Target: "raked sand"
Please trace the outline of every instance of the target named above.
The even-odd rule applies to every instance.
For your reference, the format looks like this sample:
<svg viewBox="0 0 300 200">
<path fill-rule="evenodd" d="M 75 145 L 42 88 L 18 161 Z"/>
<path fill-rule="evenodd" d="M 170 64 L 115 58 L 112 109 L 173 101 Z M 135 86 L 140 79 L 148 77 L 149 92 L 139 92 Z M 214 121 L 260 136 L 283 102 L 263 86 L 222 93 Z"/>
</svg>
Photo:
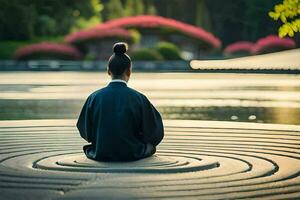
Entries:
<svg viewBox="0 0 300 200">
<path fill-rule="evenodd" d="M 165 120 L 165 137 L 154 156 L 136 162 L 115 163 L 97 162 L 87 159 L 82 152 L 82 146 L 86 143 L 80 138 L 75 126 L 76 120 L 22 120 L 18 121 L 0 121 L 0 200 L 13 200 L 28 199 L 32 200 L 55 199 L 151 199 L 289 199 L 300 199 L 300 126 L 250 123 L 203 121 L 175 120 Z"/>
</svg>

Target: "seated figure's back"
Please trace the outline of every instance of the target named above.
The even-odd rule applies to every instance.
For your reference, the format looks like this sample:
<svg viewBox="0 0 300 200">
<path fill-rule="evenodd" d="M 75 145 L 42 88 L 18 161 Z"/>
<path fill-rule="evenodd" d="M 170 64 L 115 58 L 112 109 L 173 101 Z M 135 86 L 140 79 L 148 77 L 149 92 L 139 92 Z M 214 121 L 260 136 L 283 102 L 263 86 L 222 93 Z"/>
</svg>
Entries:
<svg viewBox="0 0 300 200">
<path fill-rule="evenodd" d="M 144 95 L 127 86 L 127 82 L 131 73 L 131 64 L 127 72 L 128 78 L 118 79 L 114 78 L 107 86 L 91 94 L 86 101 L 83 107 L 77 123 L 78 128 L 82 137 L 92 144 L 84 146 L 84 151 L 87 157 L 96 160 L 123 161 L 130 160 L 135 160 L 149 156 L 155 153 L 155 148 L 161 141 L 164 135 L 162 120 L 159 113 Z"/>
</svg>

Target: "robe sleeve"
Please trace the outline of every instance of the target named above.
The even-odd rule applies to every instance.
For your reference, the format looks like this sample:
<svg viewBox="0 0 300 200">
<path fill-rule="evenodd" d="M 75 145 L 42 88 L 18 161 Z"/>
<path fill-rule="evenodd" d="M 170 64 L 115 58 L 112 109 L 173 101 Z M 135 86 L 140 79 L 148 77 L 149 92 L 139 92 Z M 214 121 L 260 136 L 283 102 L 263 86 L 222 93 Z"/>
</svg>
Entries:
<svg viewBox="0 0 300 200">
<path fill-rule="evenodd" d="M 164 131 L 162 119 L 159 112 L 158 112 L 148 99 L 144 95 L 144 102 L 142 106 L 142 124 L 141 122 L 142 129 L 142 133 L 144 140 L 144 142 L 152 144 L 153 146 L 157 146 L 160 143 L 164 136 Z"/>
<path fill-rule="evenodd" d="M 92 131 L 92 120 L 91 115 L 92 117 L 91 109 L 90 107 L 91 101 L 90 97 L 89 97 L 84 104 L 80 114 L 76 125 L 82 138 L 86 140 L 88 142 L 92 142 L 93 138 Z"/>
</svg>

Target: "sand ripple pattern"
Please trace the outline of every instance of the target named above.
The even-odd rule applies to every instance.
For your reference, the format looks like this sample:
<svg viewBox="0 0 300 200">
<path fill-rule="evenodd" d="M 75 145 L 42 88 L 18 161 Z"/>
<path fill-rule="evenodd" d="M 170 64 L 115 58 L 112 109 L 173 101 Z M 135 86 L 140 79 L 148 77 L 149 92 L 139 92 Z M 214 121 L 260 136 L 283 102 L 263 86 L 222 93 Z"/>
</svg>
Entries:
<svg viewBox="0 0 300 200">
<path fill-rule="evenodd" d="M 0 121 L 0 199 L 100 199 L 162 199 L 247 199 L 251 198 L 264 199 L 300 199 L 300 126 L 286 125 L 274 125 L 227 122 L 214 122 L 178 120 L 165 121 L 165 127 L 166 135 L 155 156 L 139 161 L 123 163 L 108 163 L 91 161 L 82 154 L 82 147 L 85 143 L 79 136 L 72 120 L 34 120 L 30 121 Z"/>
</svg>

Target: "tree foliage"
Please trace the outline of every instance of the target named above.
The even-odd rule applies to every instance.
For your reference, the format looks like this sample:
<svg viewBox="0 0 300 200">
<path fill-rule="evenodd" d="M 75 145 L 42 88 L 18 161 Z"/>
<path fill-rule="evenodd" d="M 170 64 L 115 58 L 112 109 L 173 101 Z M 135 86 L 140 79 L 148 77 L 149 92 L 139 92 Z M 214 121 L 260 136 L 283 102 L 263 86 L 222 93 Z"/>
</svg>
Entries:
<svg viewBox="0 0 300 200">
<path fill-rule="evenodd" d="M 273 22 L 269 17 L 267 13 L 273 8 L 274 4 L 280 3 L 283 0 L 226 0 L 226 2 L 223 0 L 205 0 L 210 14 L 211 24 L 212 28 L 212 32 L 219 37 L 223 41 L 223 45 L 226 46 L 234 42 L 239 41 L 251 41 L 253 42 L 260 38 L 270 34 L 272 34 L 276 31 L 276 27 L 273 26 Z"/>
<path fill-rule="evenodd" d="M 119 18 L 124 16 L 124 9 L 121 1 L 119 0 L 110 0 L 109 2 L 105 4 L 105 7 L 107 15 L 107 19 L 114 19 Z"/>
<path fill-rule="evenodd" d="M 145 14 L 144 9 L 144 5 L 143 1 L 139 0 L 127 0 L 125 4 L 125 7 L 124 12 L 125 16 L 132 16 L 141 15 Z"/>
<path fill-rule="evenodd" d="M 41 36 L 54 37 L 64 35 L 70 32 L 89 27 L 101 22 L 125 16 L 131 16 L 143 14 L 154 14 L 178 20 L 201 27 L 212 32 L 220 38 L 223 42 L 224 46 L 238 40 L 243 40 L 254 41 L 269 34 L 273 34 L 277 28 L 273 24 L 274 22 L 268 17 L 267 13 L 273 8 L 275 4 L 280 4 L 284 0 L 225 0 L 188 0 L 190 1 L 182 0 L 0 0 L 1 9 L 0 12 L 0 40 L 32 40 Z M 296 26 L 288 26 L 284 24 L 284 29 L 287 34 L 291 28 L 296 30 Z M 294 19 L 285 17 L 289 23 Z M 277 20 L 281 22 L 281 16 Z M 288 0 L 294 2 L 297 0 Z M 298 17 L 294 17 L 296 21 Z"/>
<path fill-rule="evenodd" d="M 104 8 L 103 13 L 102 11 L 102 16 L 104 20 L 109 20 L 118 18 L 126 16 L 132 16 L 149 14 L 153 15 L 157 14 L 156 10 L 156 6 L 154 5 L 153 0 L 103 0 Z"/>
<path fill-rule="evenodd" d="M 278 30 L 279 36 L 282 37 L 288 36 L 293 37 L 296 32 L 300 32 L 300 17 L 299 19 L 300 11 L 300 0 L 283 0 L 283 2 L 274 6 L 274 11 L 269 12 L 269 16 L 275 20 L 278 21 L 279 19 L 282 23 L 282 24 Z"/>
<path fill-rule="evenodd" d="M 97 15 L 100 19 L 101 4 L 99 0 L 86 0 L 82 1 L 76 0 L 24 0 L 0 0 L 1 9 L 0 14 L 0 40 L 30 40 L 35 37 L 44 36 L 51 36 L 62 35 L 68 33 L 71 27 L 75 25 L 79 19 L 89 19 Z"/>
<path fill-rule="evenodd" d="M 90 4 L 87 4 L 91 7 L 89 8 L 92 12 L 92 15 L 89 17 L 81 16 L 79 15 L 78 18 L 71 29 L 71 32 L 74 32 L 83 29 L 88 28 L 100 23 L 102 21 L 101 17 L 101 13 L 104 7 L 102 3 L 98 0 L 90 0 Z M 75 14 L 80 14 L 81 13 L 77 11 L 77 13 L 75 10 Z"/>
</svg>

